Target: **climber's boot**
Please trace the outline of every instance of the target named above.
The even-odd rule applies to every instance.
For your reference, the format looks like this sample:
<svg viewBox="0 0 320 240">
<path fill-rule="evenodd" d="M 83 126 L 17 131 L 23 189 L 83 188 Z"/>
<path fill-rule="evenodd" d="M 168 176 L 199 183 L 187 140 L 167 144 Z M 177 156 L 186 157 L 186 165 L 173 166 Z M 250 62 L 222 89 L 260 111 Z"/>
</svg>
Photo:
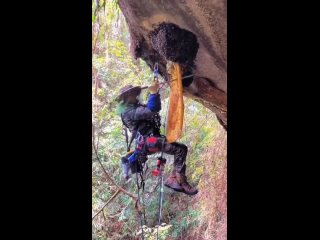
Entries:
<svg viewBox="0 0 320 240">
<path fill-rule="evenodd" d="M 168 178 L 165 182 L 164 185 L 167 187 L 179 192 L 184 192 L 184 190 L 180 184 L 179 183 L 177 179 L 177 176 L 175 172 L 173 172 Z"/>
<path fill-rule="evenodd" d="M 191 186 L 187 181 L 186 175 L 177 173 L 176 176 L 176 178 L 180 185 L 183 189 L 183 192 L 188 195 L 194 195 L 198 193 L 198 190 L 196 188 Z"/>
</svg>

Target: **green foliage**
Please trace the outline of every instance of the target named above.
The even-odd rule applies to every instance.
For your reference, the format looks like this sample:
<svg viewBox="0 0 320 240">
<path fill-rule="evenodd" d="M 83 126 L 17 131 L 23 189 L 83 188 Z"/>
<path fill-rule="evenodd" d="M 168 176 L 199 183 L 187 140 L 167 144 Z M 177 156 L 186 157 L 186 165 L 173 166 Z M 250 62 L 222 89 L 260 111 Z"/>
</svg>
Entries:
<svg viewBox="0 0 320 240">
<path fill-rule="evenodd" d="M 182 211 L 174 220 L 170 221 L 170 225 L 171 223 L 173 227 L 172 226 L 171 231 L 168 232 L 168 236 L 173 237 L 179 239 L 182 233 L 188 229 L 197 227 L 199 223 L 200 212 L 195 209 L 194 209 L 191 207 L 189 207 L 186 211 Z"/>
</svg>

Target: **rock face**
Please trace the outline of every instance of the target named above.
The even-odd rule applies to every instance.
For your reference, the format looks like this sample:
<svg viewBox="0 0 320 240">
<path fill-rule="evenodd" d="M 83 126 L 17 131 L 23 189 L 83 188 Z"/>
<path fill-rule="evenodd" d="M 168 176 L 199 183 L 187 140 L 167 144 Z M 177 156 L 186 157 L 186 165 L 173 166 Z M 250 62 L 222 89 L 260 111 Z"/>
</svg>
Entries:
<svg viewBox="0 0 320 240">
<path fill-rule="evenodd" d="M 128 25 L 131 38 L 131 52 L 135 58 L 142 58 L 152 70 L 155 63 L 157 62 L 159 66 L 159 72 L 165 79 L 169 79 L 166 73 L 166 65 L 168 60 L 180 63 L 183 71 L 183 76 L 194 75 L 183 80 L 184 90 L 184 95 L 190 97 L 204 105 L 215 113 L 220 123 L 227 129 L 227 5 L 226 0 L 125 0 L 119 0 L 119 5 L 126 19 Z"/>
</svg>

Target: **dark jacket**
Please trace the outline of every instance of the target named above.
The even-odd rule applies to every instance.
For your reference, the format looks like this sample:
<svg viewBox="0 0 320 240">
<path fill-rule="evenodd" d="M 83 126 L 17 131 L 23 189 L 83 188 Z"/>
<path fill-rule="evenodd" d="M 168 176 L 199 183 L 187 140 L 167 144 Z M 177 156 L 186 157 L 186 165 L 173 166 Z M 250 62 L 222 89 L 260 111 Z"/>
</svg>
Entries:
<svg viewBox="0 0 320 240">
<path fill-rule="evenodd" d="M 138 132 L 142 135 L 146 136 L 151 134 L 156 135 L 160 135 L 160 125 L 161 125 L 159 112 L 161 109 L 161 103 L 160 96 L 157 92 L 157 94 L 150 94 L 146 105 L 139 104 L 131 105 L 127 106 L 126 110 L 121 114 L 122 120 L 124 124 L 134 135 Z"/>
</svg>

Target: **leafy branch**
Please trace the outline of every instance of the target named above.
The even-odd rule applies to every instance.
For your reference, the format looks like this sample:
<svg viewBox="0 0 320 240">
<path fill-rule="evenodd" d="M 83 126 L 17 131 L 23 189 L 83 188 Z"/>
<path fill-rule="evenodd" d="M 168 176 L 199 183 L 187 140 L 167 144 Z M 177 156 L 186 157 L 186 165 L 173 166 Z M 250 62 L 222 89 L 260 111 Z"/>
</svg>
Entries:
<svg viewBox="0 0 320 240">
<path fill-rule="evenodd" d="M 98 161 L 106 177 L 112 185 L 116 187 L 117 189 L 117 190 L 114 194 L 105 204 L 92 218 L 92 220 L 101 212 L 102 212 L 105 207 L 121 192 L 129 196 L 130 197 L 138 203 L 138 198 L 134 195 L 126 190 L 122 187 L 117 184 L 112 178 L 103 165 L 98 153 L 98 149 L 97 151 L 98 146 L 95 145 L 94 136 L 94 126 L 93 129 L 93 147 Z"/>
</svg>

